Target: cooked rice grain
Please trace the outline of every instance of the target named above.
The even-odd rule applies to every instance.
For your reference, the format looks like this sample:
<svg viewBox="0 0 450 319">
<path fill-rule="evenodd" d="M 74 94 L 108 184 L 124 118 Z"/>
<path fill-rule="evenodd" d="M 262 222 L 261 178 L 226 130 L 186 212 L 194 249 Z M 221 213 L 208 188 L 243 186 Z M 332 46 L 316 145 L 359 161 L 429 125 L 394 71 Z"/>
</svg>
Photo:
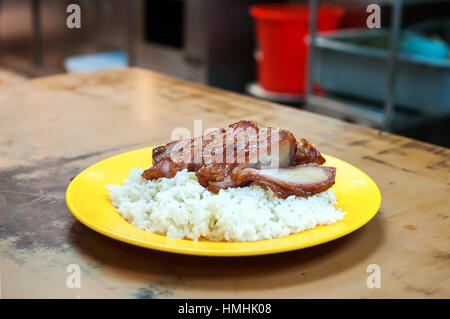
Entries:
<svg viewBox="0 0 450 319">
<path fill-rule="evenodd" d="M 185 170 L 180 172 L 172 179 L 162 178 L 152 181 L 145 180 L 141 176 L 143 170 L 135 168 L 131 171 L 128 178 L 123 185 L 110 185 L 106 187 L 110 190 L 109 198 L 120 214 L 129 222 L 135 226 L 146 231 L 180 239 L 186 238 L 193 240 L 206 239 L 216 241 L 222 240 L 239 242 L 244 241 L 252 241 L 282 237 L 301 232 L 319 225 L 330 225 L 342 220 L 345 213 L 334 207 L 337 201 L 335 195 L 331 189 L 319 194 L 306 198 L 291 196 L 285 199 L 277 198 L 270 190 L 255 184 L 247 187 L 222 190 L 217 194 L 210 193 L 198 183 L 195 174 Z"/>
</svg>

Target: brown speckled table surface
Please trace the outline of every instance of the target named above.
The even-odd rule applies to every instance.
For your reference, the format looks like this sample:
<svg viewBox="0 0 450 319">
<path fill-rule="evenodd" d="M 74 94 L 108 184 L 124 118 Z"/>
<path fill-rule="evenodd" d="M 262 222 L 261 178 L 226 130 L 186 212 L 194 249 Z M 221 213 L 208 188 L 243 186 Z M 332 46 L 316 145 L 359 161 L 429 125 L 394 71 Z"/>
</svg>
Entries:
<svg viewBox="0 0 450 319">
<path fill-rule="evenodd" d="M 58 75 L 0 87 L 0 217 L 1 289 L 2 297 L 117 298 L 229 297 L 272 298 L 338 298 L 415 297 L 450 298 L 450 150 L 267 102 L 187 82 L 139 69 L 128 69 L 80 75 Z M 72 216 L 66 206 L 64 196 L 71 178 L 88 166 L 102 159 L 133 149 L 167 142 L 173 129 L 177 127 L 193 128 L 195 120 L 203 120 L 203 127 L 222 127 L 239 119 L 252 119 L 263 125 L 281 127 L 310 140 L 323 152 L 340 158 L 360 168 L 372 177 L 380 187 L 383 200 L 381 209 L 374 219 L 358 231 L 332 242 L 303 250 L 268 256 L 236 258 L 218 258 L 187 256 L 165 253 L 132 246 L 103 236 L 85 227 Z M 67 267 L 76 263 L 81 269 L 81 288 L 67 288 Z M 381 288 L 368 288 L 366 283 L 370 263 L 380 265 Z"/>
</svg>

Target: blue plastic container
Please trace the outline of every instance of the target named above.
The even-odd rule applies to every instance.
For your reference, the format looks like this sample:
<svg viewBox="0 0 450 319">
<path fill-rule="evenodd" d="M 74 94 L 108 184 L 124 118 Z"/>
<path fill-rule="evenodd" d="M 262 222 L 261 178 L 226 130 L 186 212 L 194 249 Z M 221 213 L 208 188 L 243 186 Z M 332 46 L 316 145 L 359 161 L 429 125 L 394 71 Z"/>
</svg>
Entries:
<svg viewBox="0 0 450 319">
<path fill-rule="evenodd" d="M 441 40 L 433 39 L 414 33 L 410 33 L 403 36 L 401 40 L 400 48 L 401 52 L 432 59 L 439 59 L 443 60 L 447 59 L 449 52 L 449 48 L 447 44 Z"/>
<path fill-rule="evenodd" d="M 95 71 L 111 69 L 124 68 L 128 66 L 128 61 L 126 53 L 119 51 L 115 51 L 111 52 L 104 52 L 82 55 L 69 57 L 64 61 L 64 65 L 67 72 L 76 73 L 91 72 Z"/>
<path fill-rule="evenodd" d="M 329 92 L 347 95 L 379 102 L 384 101 L 385 97 L 387 68 L 389 56 L 389 30 L 383 30 L 354 30 L 341 32 L 317 39 L 316 77 L 320 85 Z M 450 110 L 450 62 L 448 58 L 438 59 L 407 53 L 400 53 L 398 57 L 394 99 L 395 104 L 404 108 L 418 111 L 431 115 L 448 114 Z"/>
</svg>

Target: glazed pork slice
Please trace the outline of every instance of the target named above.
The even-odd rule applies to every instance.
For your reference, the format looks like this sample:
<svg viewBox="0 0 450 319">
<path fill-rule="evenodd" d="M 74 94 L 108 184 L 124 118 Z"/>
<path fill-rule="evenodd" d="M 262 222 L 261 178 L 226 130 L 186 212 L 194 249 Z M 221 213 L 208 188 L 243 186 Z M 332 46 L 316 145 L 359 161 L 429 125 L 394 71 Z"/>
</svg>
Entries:
<svg viewBox="0 0 450 319">
<path fill-rule="evenodd" d="M 301 197 L 306 197 L 320 193 L 330 188 L 335 183 L 336 169 L 332 167 L 327 167 L 314 164 L 308 164 L 283 168 L 273 168 L 259 169 L 248 168 L 238 171 L 234 177 L 237 183 L 254 182 L 264 185 L 271 189 L 277 197 L 284 198 L 293 195 Z"/>
<path fill-rule="evenodd" d="M 207 187 L 209 182 L 215 182 L 222 181 L 235 170 L 247 167 L 287 167 L 296 159 L 296 141 L 293 135 L 288 131 L 268 128 L 260 128 L 252 121 L 241 121 L 230 125 L 228 128 L 218 130 L 202 136 L 173 142 L 157 147 L 153 151 L 153 166 L 143 172 L 143 177 L 150 180 L 162 177 L 171 178 L 179 171 L 186 169 L 192 172 L 196 172 L 200 182 L 203 186 Z"/>
<path fill-rule="evenodd" d="M 253 121 L 242 121 L 232 124 L 227 128 L 217 130 L 199 137 L 176 141 L 157 147 L 153 151 L 153 163 L 152 167 L 144 171 L 142 175 L 145 179 L 153 180 L 161 177 L 172 178 L 181 170 L 186 169 L 191 172 L 195 172 L 198 180 L 202 186 L 215 193 L 222 189 L 245 186 L 259 179 L 261 184 L 268 184 L 267 179 L 263 179 L 245 170 L 250 168 L 257 171 L 270 172 L 265 169 L 284 168 L 311 163 L 321 165 L 326 161 L 317 150 L 307 141 L 303 139 L 299 143 L 289 131 L 273 128 L 259 128 Z M 295 190 L 292 194 L 309 194 L 306 189 L 304 193 Z M 277 191 L 281 198 L 286 191 Z M 270 188 L 280 187 L 281 184 Z"/>
<path fill-rule="evenodd" d="M 201 166 L 195 171 L 198 180 L 201 185 L 216 193 L 221 189 L 232 187 L 245 186 L 248 182 L 238 183 L 233 179 L 233 175 L 238 171 L 250 167 L 259 169 L 270 167 L 288 167 L 295 159 L 296 141 L 293 135 L 289 131 L 266 128 L 259 128 L 252 126 L 252 130 L 246 130 L 234 135 L 235 132 L 226 132 L 224 139 L 225 143 L 219 142 L 208 144 L 207 148 L 211 147 L 215 152 L 214 156 L 206 156 Z M 235 138 L 230 138 L 229 134 L 233 134 Z M 204 152 L 205 155 L 210 152 Z"/>
<path fill-rule="evenodd" d="M 320 165 L 324 164 L 326 160 L 325 159 L 315 147 L 305 139 L 301 139 L 301 144 L 297 142 L 295 158 L 293 165 L 306 164 L 312 163 Z"/>
</svg>

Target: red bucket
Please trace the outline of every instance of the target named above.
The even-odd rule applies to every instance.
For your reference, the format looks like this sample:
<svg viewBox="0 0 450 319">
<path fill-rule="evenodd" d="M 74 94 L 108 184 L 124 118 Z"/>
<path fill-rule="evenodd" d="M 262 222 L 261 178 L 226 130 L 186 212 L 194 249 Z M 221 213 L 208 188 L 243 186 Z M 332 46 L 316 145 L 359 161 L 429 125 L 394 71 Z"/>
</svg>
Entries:
<svg viewBox="0 0 450 319">
<path fill-rule="evenodd" d="M 307 58 L 308 46 L 305 40 L 308 34 L 309 8 L 307 4 L 262 4 L 250 6 L 250 13 L 255 19 L 255 29 L 258 48 L 255 54 L 258 72 L 258 81 L 263 89 L 274 92 L 303 95 L 305 91 L 305 81 L 307 66 Z M 319 6 L 318 19 L 318 31 L 325 31 L 336 30 L 344 13 L 342 8 L 327 6 Z"/>
</svg>

